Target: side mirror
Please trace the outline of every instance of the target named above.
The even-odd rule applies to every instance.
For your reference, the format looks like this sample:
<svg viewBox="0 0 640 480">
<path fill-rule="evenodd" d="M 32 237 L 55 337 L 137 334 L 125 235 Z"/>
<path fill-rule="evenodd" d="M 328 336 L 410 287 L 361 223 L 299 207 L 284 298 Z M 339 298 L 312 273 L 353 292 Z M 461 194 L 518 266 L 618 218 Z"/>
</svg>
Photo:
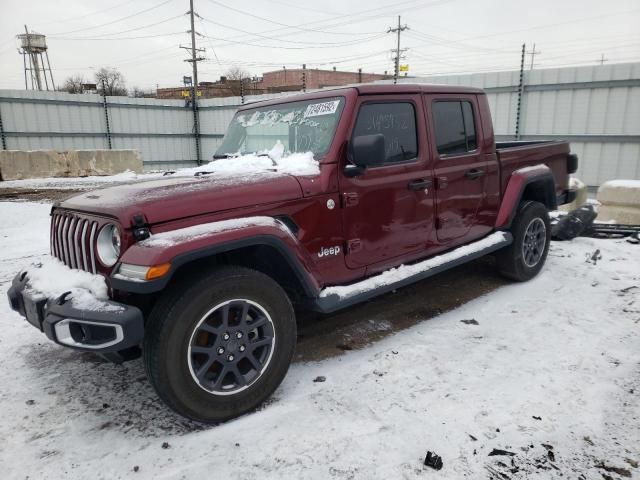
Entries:
<svg viewBox="0 0 640 480">
<path fill-rule="evenodd" d="M 351 143 L 350 154 L 350 161 L 358 167 L 365 169 L 368 167 L 384 164 L 386 159 L 385 154 L 385 139 L 383 134 L 373 134 L 369 135 L 356 136 Z"/>
</svg>

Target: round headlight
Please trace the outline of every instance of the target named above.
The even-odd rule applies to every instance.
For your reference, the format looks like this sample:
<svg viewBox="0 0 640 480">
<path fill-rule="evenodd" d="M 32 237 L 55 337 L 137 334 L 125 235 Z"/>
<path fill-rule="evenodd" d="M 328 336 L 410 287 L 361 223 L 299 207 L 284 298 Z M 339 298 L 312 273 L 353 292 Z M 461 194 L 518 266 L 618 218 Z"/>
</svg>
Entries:
<svg viewBox="0 0 640 480">
<path fill-rule="evenodd" d="M 107 267 L 114 266 L 120 256 L 121 242 L 120 233 L 118 227 L 113 224 L 106 224 L 101 230 L 97 239 L 97 252 L 100 262 Z"/>
</svg>

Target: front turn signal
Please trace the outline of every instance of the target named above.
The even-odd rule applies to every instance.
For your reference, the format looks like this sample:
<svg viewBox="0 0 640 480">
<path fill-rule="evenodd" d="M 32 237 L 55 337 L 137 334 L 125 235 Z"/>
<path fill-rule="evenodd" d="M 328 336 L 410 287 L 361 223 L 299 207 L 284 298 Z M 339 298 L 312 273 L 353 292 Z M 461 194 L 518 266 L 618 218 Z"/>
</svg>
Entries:
<svg viewBox="0 0 640 480">
<path fill-rule="evenodd" d="M 152 280 L 157 279 L 162 277 L 168 273 L 171 267 L 171 263 L 165 263 L 163 264 L 157 265 L 149 267 L 148 271 L 147 271 L 145 279 L 148 280 Z"/>
</svg>

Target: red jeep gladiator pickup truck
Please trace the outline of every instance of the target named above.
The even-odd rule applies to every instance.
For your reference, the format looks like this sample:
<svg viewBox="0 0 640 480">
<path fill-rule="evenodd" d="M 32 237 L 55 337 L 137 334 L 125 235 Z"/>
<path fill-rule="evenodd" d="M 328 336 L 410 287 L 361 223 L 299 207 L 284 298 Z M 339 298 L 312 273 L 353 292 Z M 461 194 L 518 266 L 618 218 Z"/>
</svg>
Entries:
<svg viewBox="0 0 640 480">
<path fill-rule="evenodd" d="M 495 142 L 487 97 L 482 90 L 460 86 L 408 85 L 364 85 L 297 95 L 246 105 L 238 109 L 211 163 L 190 171 L 77 195 L 52 207 L 50 237 L 52 258 L 17 274 L 8 293 L 11 307 L 58 344 L 83 351 L 92 351 L 118 362 L 142 355 L 147 373 L 159 396 L 176 412 L 201 422 L 221 422 L 254 409 L 278 387 L 288 370 L 296 342 L 295 306 L 327 313 L 358 303 L 492 252 L 500 273 L 522 282 L 535 276 L 544 265 L 550 241 L 549 211 L 574 198 L 567 181 L 578 165 L 566 142 Z"/>
</svg>

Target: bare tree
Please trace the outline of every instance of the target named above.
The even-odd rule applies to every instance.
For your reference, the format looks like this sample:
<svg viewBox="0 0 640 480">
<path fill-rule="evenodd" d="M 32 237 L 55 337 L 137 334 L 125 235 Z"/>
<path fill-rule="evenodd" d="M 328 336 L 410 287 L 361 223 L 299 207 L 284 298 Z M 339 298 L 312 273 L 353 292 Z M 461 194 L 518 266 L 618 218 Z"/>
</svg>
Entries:
<svg viewBox="0 0 640 480">
<path fill-rule="evenodd" d="M 137 98 L 141 98 L 145 97 L 145 92 L 140 88 L 136 86 L 135 86 L 131 88 L 130 92 L 129 92 L 131 97 Z"/>
<path fill-rule="evenodd" d="M 237 80 L 246 79 L 250 77 L 250 73 L 238 66 L 231 66 L 227 71 L 225 75 L 228 80 Z"/>
<path fill-rule="evenodd" d="M 245 81 L 245 85 L 250 76 L 249 72 L 237 66 L 231 66 L 225 74 L 227 80 L 228 86 L 233 95 L 237 96 L 241 94 L 241 83 Z"/>
<path fill-rule="evenodd" d="M 83 86 L 86 82 L 83 76 L 79 74 L 75 75 L 72 75 L 65 80 L 63 86 L 59 89 L 68 93 L 76 94 L 83 93 Z"/>
<path fill-rule="evenodd" d="M 120 71 L 115 68 L 103 67 L 95 74 L 95 78 L 98 90 L 102 95 L 103 91 L 103 80 L 104 82 L 104 89 L 107 96 L 127 96 L 127 91 L 124 76 Z"/>
</svg>

